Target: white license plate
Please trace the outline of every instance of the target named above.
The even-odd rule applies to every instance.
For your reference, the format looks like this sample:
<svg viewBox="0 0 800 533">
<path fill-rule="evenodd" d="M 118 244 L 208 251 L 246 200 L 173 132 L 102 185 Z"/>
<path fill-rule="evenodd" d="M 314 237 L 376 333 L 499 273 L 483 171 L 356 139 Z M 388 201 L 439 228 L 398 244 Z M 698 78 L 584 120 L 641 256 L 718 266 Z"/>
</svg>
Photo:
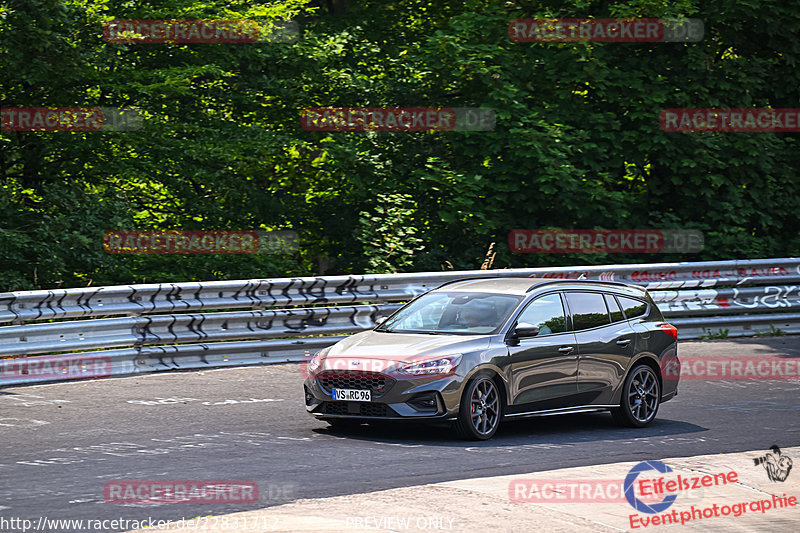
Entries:
<svg viewBox="0 0 800 533">
<path fill-rule="evenodd" d="M 355 401 L 364 401 L 368 402 L 371 401 L 371 390 L 342 389 L 332 389 L 332 396 L 334 400 Z"/>
</svg>

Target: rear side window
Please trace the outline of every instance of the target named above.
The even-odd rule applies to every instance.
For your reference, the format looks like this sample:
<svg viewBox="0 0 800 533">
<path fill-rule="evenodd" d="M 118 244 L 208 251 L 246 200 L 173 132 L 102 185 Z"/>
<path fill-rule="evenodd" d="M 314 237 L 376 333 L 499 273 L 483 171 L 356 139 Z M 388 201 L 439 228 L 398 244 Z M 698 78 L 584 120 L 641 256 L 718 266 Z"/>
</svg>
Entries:
<svg viewBox="0 0 800 533">
<path fill-rule="evenodd" d="M 647 310 L 647 303 L 642 301 L 626 297 L 618 296 L 620 302 L 627 318 L 635 318 L 644 315 Z"/>
<path fill-rule="evenodd" d="M 606 325 L 610 323 L 609 315 L 605 304 L 603 295 L 599 293 L 570 292 L 565 294 L 567 299 L 573 319 L 573 325 L 575 330 L 581 330 Z"/>
<path fill-rule="evenodd" d="M 620 307 L 613 295 L 604 294 L 606 304 L 609 310 L 612 322 L 620 321 L 624 319 L 624 316 Z"/>
</svg>

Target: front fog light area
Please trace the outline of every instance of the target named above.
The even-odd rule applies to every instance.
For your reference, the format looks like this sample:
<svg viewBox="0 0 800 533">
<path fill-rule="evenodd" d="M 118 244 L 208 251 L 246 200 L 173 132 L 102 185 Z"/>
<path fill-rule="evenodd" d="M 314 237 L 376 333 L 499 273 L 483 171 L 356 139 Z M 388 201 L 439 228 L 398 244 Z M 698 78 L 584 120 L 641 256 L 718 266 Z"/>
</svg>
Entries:
<svg viewBox="0 0 800 533">
<path fill-rule="evenodd" d="M 439 407 L 438 397 L 436 392 L 428 392 L 426 393 L 422 393 L 417 395 L 406 403 L 419 412 L 436 413 Z"/>
<path fill-rule="evenodd" d="M 308 388 L 304 386 L 305 398 L 305 402 L 307 406 L 310 406 L 315 404 L 319 402 L 308 389 Z"/>
</svg>

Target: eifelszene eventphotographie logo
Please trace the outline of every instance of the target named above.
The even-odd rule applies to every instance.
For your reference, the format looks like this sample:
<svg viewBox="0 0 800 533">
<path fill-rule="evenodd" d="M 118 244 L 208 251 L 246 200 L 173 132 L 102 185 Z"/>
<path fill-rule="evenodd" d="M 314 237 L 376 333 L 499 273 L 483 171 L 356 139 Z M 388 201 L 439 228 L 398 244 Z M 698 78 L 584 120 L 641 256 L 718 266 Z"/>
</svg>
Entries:
<svg viewBox="0 0 800 533">
<path fill-rule="evenodd" d="M 624 494 L 629 504 L 638 511 L 652 514 L 656 514 L 662 512 L 671 506 L 677 498 L 677 494 L 672 494 L 666 493 L 664 497 L 660 502 L 654 503 L 646 503 L 638 498 L 634 489 L 634 485 L 640 473 L 654 470 L 663 474 L 672 472 L 671 468 L 665 464 L 659 461 L 646 461 L 638 464 L 631 469 L 625 479 L 624 486 Z"/>
</svg>

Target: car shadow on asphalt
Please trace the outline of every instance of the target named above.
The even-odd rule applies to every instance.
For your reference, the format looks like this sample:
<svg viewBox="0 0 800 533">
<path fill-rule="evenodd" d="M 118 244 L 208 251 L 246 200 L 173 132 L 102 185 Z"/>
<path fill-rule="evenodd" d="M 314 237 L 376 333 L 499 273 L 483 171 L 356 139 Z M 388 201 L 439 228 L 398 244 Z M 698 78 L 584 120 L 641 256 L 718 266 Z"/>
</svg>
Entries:
<svg viewBox="0 0 800 533">
<path fill-rule="evenodd" d="M 560 445 L 587 442 L 606 441 L 627 441 L 633 439 L 663 438 L 709 431 L 704 427 L 682 421 L 657 418 L 646 428 L 628 428 L 617 425 L 609 413 L 591 413 L 532 418 L 523 420 L 504 421 L 493 438 L 486 441 L 472 441 L 460 439 L 453 428 L 410 421 L 389 422 L 385 421 L 360 425 L 352 428 L 342 429 L 330 427 L 314 429 L 315 433 L 353 439 L 405 445 L 418 445 L 452 447 L 502 447 L 512 445 Z"/>
</svg>

